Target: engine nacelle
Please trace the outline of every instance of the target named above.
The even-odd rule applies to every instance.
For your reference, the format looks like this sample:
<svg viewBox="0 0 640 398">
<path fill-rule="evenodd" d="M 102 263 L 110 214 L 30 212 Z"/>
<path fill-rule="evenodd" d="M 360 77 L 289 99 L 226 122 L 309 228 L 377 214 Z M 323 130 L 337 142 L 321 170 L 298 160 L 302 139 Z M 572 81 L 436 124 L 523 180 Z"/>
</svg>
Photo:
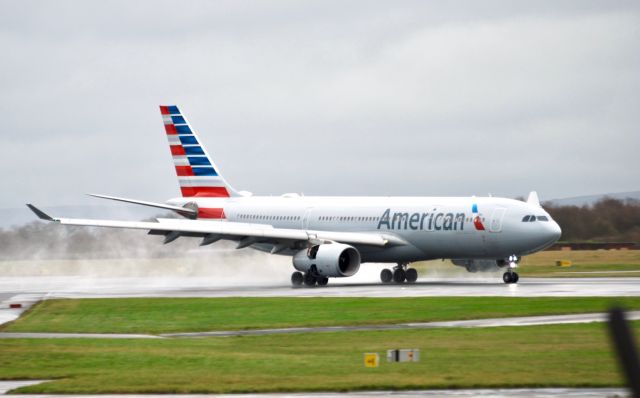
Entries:
<svg viewBox="0 0 640 398">
<path fill-rule="evenodd" d="M 293 264 L 295 269 L 302 272 L 315 274 L 316 276 L 331 277 L 348 277 L 353 275 L 359 270 L 361 259 L 360 253 L 353 247 L 348 245 L 336 243 L 330 243 L 312 246 L 308 249 L 300 251 L 293 256 Z"/>
<path fill-rule="evenodd" d="M 478 259 L 477 259 L 451 259 L 452 263 L 457 266 L 465 267 L 468 272 L 483 272 L 496 271 L 500 268 L 506 265 L 505 260 Z"/>
</svg>

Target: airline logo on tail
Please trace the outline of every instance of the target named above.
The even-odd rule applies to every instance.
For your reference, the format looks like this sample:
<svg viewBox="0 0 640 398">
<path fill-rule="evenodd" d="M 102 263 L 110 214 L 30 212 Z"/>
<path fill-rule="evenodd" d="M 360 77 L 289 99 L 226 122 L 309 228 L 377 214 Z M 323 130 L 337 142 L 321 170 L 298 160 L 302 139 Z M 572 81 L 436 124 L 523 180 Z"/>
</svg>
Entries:
<svg viewBox="0 0 640 398">
<path fill-rule="evenodd" d="M 238 195 L 219 173 L 215 165 L 195 132 L 176 105 L 164 105 L 160 108 L 169 145 L 179 183 L 182 197 L 204 197 L 225 198 Z M 204 208 L 200 207 L 197 214 L 198 218 L 226 219 L 224 208 Z"/>
<path fill-rule="evenodd" d="M 181 191 L 183 197 L 229 197 L 230 195 L 225 182 L 216 170 L 211 160 L 194 131 L 175 105 L 159 106 L 162 116 Z"/>
</svg>

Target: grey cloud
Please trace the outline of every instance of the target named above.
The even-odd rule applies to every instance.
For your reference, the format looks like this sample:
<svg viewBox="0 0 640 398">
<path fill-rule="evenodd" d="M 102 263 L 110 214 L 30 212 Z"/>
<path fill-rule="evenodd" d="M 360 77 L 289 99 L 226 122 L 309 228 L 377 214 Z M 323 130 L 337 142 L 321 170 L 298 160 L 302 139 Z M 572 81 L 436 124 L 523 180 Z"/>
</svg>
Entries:
<svg viewBox="0 0 640 398">
<path fill-rule="evenodd" d="M 640 7 L 634 2 L 535 2 L 527 5 L 510 2 L 260 2 L 256 1 L 194 2 L 46 2 L 4 2 L 0 23 L 0 45 L 5 56 L 0 64 L 0 110 L 3 116 L 2 207 L 13 207 L 30 200 L 52 205 L 84 203 L 83 192 L 95 191 L 158 200 L 178 194 L 157 108 L 158 103 L 179 103 L 229 180 L 238 187 L 266 195 L 294 191 L 316 194 L 479 195 L 489 193 L 516 196 L 536 188 L 545 199 L 593 193 L 637 190 L 640 107 Z"/>
</svg>

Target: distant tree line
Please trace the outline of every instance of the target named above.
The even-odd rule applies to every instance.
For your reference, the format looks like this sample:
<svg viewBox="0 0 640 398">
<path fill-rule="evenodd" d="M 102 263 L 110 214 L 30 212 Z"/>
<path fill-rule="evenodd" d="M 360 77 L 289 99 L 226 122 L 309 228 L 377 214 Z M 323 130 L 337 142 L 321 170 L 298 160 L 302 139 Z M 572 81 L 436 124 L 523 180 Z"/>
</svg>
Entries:
<svg viewBox="0 0 640 398">
<path fill-rule="evenodd" d="M 28 224 L 8 229 L 0 229 L 0 260 L 19 259 L 125 258 L 156 257 L 170 257 L 183 255 L 190 250 L 197 248 L 200 240 L 191 238 L 181 238 L 168 245 L 163 245 L 163 236 L 147 236 L 143 231 L 102 228 L 72 227 L 37 221 Z M 633 242 L 640 243 L 640 201 L 605 198 L 590 206 L 553 206 L 547 203 L 544 207 L 562 228 L 562 241 L 577 242 L 589 241 L 604 242 Z M 233 247 L 228 244 L 224 247 Z"/>
<path fill-rule="evenodd" d="M 591 241 L 598 242 L 633 242 L 640 243 L 640 201 L 631 199 L 621 200 L 610 198 L 604 198 L 592 205 L 578 206 L 555 206 L 547 204 L 542 205 L 562 228 L 562 241 L 573 242 Z"/>
</svg>

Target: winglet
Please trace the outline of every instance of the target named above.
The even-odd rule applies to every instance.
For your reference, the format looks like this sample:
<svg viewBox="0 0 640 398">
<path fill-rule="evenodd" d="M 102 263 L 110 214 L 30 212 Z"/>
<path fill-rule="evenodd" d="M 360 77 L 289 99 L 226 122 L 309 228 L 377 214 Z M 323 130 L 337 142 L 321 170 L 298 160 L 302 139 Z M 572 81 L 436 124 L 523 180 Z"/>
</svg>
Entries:
<svg viewBox="0 0 640 398">
<path fill-rule="evenodd" d="M 528 204 L 534 205 L 540 207 L 540 204 L 538 196 L 536 191 L 531 191 L 529 194 L 527 201 Z"/>
<path fill-rule="evenodd" d="M 52 217 L 45 213 L 41 210 L 37 208 L 31 204 L 27 204 L 27 207 L 37 215 L 40 219 L 48 221 L 55 221 Z"/>
</svg>

